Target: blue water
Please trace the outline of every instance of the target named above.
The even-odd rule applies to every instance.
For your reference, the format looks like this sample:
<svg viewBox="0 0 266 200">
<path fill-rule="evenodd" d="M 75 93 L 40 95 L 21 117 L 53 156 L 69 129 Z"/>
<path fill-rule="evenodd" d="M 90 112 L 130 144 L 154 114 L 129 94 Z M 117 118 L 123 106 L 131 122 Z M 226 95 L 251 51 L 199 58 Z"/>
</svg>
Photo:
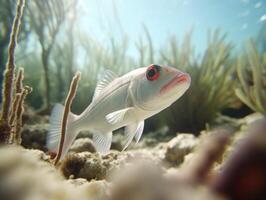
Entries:
<svg viewBox="0 0 266 200">
<path fill-rule="evenodd" d="M 219 28 L 223 31 L 228 33 L 228 40 L 233 41 L 239 50 L 245 40 L 251 37 L 256 37 L 263 24 L 266 23 L 266 0 L 133 0 L 87 0 L 83 2 L 83 16 L 80 22 L 82 27 L 101 40 L 106 42 L 110 35 L 118 39 L 121 38 L 121 35 L 127 34 L 131 42 L 130 53 L 135 54 L 134 42 L 143 34 L 143 23 L 147 26 L 153 39 L 155 47 L 158 48 L 164 43 L 169 34 L 174 34 L 181 39 L 186 32 L 193 29 L 193 43 L 199 53 L 206 47 L 206 41 L 207 31 Z"/>
</svg>

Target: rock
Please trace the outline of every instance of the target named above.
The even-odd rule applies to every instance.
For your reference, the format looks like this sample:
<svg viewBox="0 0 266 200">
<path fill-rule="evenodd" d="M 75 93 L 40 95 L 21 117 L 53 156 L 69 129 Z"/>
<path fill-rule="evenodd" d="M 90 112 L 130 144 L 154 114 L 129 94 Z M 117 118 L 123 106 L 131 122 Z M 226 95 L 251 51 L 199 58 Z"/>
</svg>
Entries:
<svg viewBox="0 0 266 200">
<path fill-rule="evenodd" d="M 264 116 L 260 113 L 253 113 L 239 120 L 239 122 L 240 124 L 249 125 L 253 122 L 257 120 L 262 119 Z"/>
<path fill-rule="evenodd" d="M 87 131 L 82 131 L 78 134 L 76 138 L 78 139 L 81 138 L 92 138 L 93 134 L 89 131 L 85 130 Z"/>
<path fill-rule="evenodd" d="M 76 186 L 66 181 L 62 176 L 55 168 L 53 165 L 46 161 L 41 160 L 46 157 L 42 152 L 35 150 L 26 150 L 21 148 L 15 147 L 0 147 L 0 196 L 2 200 L 26 200 L 30 199 L 47 200 L 61 199 L 62 200 L 76 200 L 74 199 L 84 200 L 88 199 L 91 195 L 95 195 L 94 190 L 95 186 L 91 186 L 87 184 L 84 184 L 80 186 Z M 104 192 L 105 188 L 96 190 L 99 191 Z M 97 187 L 101 187 L 100 183 Z"/>
<path fill-rule="evenodd" d="M 106 177 L 106 173 L 107 169 L 101 157 L 98 153 L 83 152 L 83 153 L 72 154 L 68 155 L 66 159 L 63 162 L 61 166 L 61 170 L 65 177 L 68 178 L 72 175 L 76 178 L 83 178 L 88 180 L 89 181 L 93 179 L 98 180 L 104 179 Z"/>
<path fill-rule="evenodd" d="M 169 140 L 171 138 L 166 134 L 169 132 L 169 128 L 166 126 L 164 126 L 162 127 L 156 131 L 147 133 L 146 135 L 141 138 L 140 142 L 136 145 L 134 145 L 134 147 L 141 148 L 149 147 L 153 147 L 157 145 L 157 144 L 161 142 L 165 142 Z"/>
<path fill-rule="evenodd" d="M 39 149 L 45 151 L 46 149 L 45 144 L 46 146 L 46 136 L 48 128 L 48 124 L 37 124 L 33 125 L 24 125 L 21 136 L 22 138 L 22 146 L 29 149 Z"/>
<path fill-rule="evenodd" d="M 80 153 L 73 153 L 68 155 L 61 165 L 61 170 L 66 178 L 83 178 L 89 181 L 93 180 L 98 180 L 109 179 L 109 175 L 113 173 L 114 171 L 118 171 L 125 166 L 131 165 L 132 161 L 137 159 L 148 160 L 152 161 L 156 165 L 161 164 L 162 160 L 160 156 L 162 150 L 156 151 L 145 149 L 135 150 L 120 152 L 116 151 L 112 151 L 106 155 L 101 155 L 97 153 L 84 152 Z"/>
<path fill-rule="evenodd" d="M 23 123 L 24 124 L 32 124 L 30 125 L 39 124 L 45 124 L 49 123 L 49 117 L 51 116 L 47 115 L 38 115 L 40 114 L 36 113 L 36 110 L 33 110 L 35 109 L 29 106 L 25 105 L 24 104 L 24 108 L 25 110 L 22 117 Z"/>
<path fill-rule="evenodd" d="M 178 134 L 178 135 L 167 143 L 166 151 L 165 155 L 165 159 L 170 162 L 173 162 L 179 164 L 183 162 L 185 155 L 189 154 L 198 143 L 198 140 L 194 135 L 190 134 Z"/>
<path fill-rule="evenodd" d="M 142 160 L 135 163 L 128 167 L 127 167 L 120 171 L 116 171 L 113 176 L 113 186 L 111 193 L 111 200 L 122 200 L 126 199 L 131 200 L 140 200 L 161 199 L 166 199 L 161 196 L 157 196 L 163 192 L 165 187 L 162 174 L 163 170 L 159 165 L 154 165 L 146 160 Z"/>
<path fill-rule="evenodd" d="M 114 175 L 112 181 L 112 186 L 110 192 L 110 200 L 152 200 L 156 199 L 175 200 L 189 200 L 193 199 L 202 200 L 206 199 L 211 200 L 220 200 L 222 199 L 211 193 L 210 189 L 202 185 L 197 186 L 184 182 L 174 175 L 178 172 L 175 171 L 171 172 L 171 176 L 166 176 L 166 172 L 160 165 L 156 165 L 152 162 L 146 159 L 147 160 L 139 160 L 135 162 L 130 166 L 124 168 Z"/>
<path fill-rule="evenodd" d="M 112 149 L 120 151 L 122 151 L 123 147 L 123 140 L 125 140 L 125 137 L 120 133 L 116 133 L 118 134 L 114 134 L 113 137 L 112 141 L 111 148 Z"/>
<path fill-rule="evenodd" d="M 81 178 L 74 179 L 73 178 L 69 179 L 66 181 L 76 186 L 84 185 L 85 184 L 89 182 L 85 179 Z"/>
<path fill-rule="evenodd" d="M 96 150 L 91 139 L 87 138 L 80 138 L 76 140 L 75 140 L 69 151 L 70 152 L 78 153 L 83 152 L 89 152 L 93 153 L 97 151 Z"/>
<path fill-rule="evenodd" d="M 107 200 L 109 196 L 110 185 L 107 181 L 103 180 L 95 180 L 85 184 L 83 187 L 84 188 L 86 193 L 87 193 L 87 199 L 94 200 Z"/>
</svg>

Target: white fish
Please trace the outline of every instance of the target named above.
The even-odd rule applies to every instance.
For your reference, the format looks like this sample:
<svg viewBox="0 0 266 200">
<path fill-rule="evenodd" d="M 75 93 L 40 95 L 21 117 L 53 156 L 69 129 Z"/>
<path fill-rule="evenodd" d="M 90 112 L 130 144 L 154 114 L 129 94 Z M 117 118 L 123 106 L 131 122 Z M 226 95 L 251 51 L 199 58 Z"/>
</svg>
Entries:
<svg viewBox="0 0 266 200">
<path fill-rule="evenodd" d="M 110 149 L 112 138 L 112 131 L 125 126 L 125 143 L 124 150 L 129 145 L 134 137 L 137 143 L 140 140 L 144 126 L 144 120 L 154 115 L 168 107 L 184 94 L 185 91 L 189 88 L 191 80 L 189 74 L 180 71 L 174 68 L 156 65 L 149 65 L 151 66 L 136 69 L 120 77 L 108 70 L 104 72 L 103 76 L 98 81 L 92 102 L 80 115 L 69 114 L 66 135 L 61 158 L 64 157 L 73 141 L 81 130 L 90 130 L 93 134 L 93 141 L 97 151 L 106 154 Z M 50 151 L 57 152 L 60 135 L 61 124 L 64 107 L 58 103 L 53 109 L 50 120 L 50 128 L 47 139 L 47 146 Z"/>
</svg>

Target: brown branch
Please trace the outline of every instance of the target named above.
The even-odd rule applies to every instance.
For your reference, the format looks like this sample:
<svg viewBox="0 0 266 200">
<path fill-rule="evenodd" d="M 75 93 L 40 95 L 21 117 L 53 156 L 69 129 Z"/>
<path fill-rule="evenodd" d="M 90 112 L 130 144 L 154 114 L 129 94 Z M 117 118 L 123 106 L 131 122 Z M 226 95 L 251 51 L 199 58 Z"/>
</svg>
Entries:
<svg viewBox="0 0 266 200">
<path fill-rule="evenodd" d="M 17 93 L 15 96 L 15 98 L 12 105 L 11 113 L 9 123 L 11 127 L 11 133 L 9 141 L 10 144 L 13 144 L 15 139 L 14 133 L 14 129 L 13 129 L 15 125 L 15 119 L 18 108 L 19 103 L 18 102 L 20 101 L 21 97 L 21 93 Z"/>
<path fill-rule="evenodd" d="M 22 82 L 24 78 L 24 70 L 23 68 L 19 68 L 18 75 L 17 73 L 16 81 L 15 86 L 16 84 L 16 91 L 14 92 L 18 93 L 21 93 L 23 88 L 23 84 Z"/>
<path fill-rule="evenodd" d="M 9 122 L 9 115 L 12 99 L 12 90 L 14 73 L 15 63 L 15 50 L 19 31 L 25 3 L 25 0 L 18 0 L 16 12 L 16 15 L 13 22 L 11 34 L 10 41 L 8 49 L 8 58 L 5 71 L 4 74 L 4 79 L 2 95 L 3 97 L 2 110 L 0 120 L 0 129 L 1 133 L 0 138 L 0 142 L 4 143 L 8 143 L 9 142 L 10 130 L 11 130 Z"/>
<path fill-rule="evenodd" d="M 15 142 L 19 141 L 15 138 L 17 138 L 16 127 L 17 127 L 19 122 L 19 118 L 18 115 L 22 114 L 24 109 L 19 107 L 23 106 L 24 99 L 26 95 L 26 93 L 30 92 L 28 87 L 25 88 L 27 89 L 23 89 L 23 82 L 22 82 L 24 78 L 24 69 L 20 67 L 16 77 L 15 87 L 16 85 L 15 92 L 15 99 L 14 99 L 12 104 L 10 117 L 9 119 L 9 123 L 11 127 L 11 132 L 9 140 L 9 143 L 12 144 Z M 21 125 L 22 127 L 22 123 L 20 123 Z M 19 136 L 18 136 L 19 138 L 21 137 Z"/>
<path fill-rule="evenodd" d="M 18 102 L 17 110 L 16 115 L 16 119 L 14 129 L 14 139 L 16 143 L 17 144 L 21 144 L 21 136 L 22 122 L 22 118 L 24 111 L 24 102 L 26 97 L 32 90 L 32 88 L 27 86 L 25 86 L 22 91 L 21 94 L 20 98 Z"/>
<path fill-rule="evenodd" d="M 63 117 L 61 128 L 61 134 L 60 143 L 58 149 L 58 153 L 55 159 L 54 163 L 56 166 L 61 157 L 62 152 L 65 139 L 65 135 L 67 127 L 68 115 L 69 114 L 71 105 L 74 98 L 76 94 L 77 89 L 79 80 L 80 78 L 80 72 L 77 72 L 75 76 L 73 78 L 71 83 L 69 92 L 66 99 L 65 104 L 64 112 Z"/>
<path fill-rule="evenodd" d="M 11 113 L 9 123 L 11 126 L 11 128 L 14 123 L 15 119 L 15 118 L 17 111 L 18 103 L 20 99 L 21 93 L 17 93 L 15 96 L 15 98 L 12 105 Z"/>
</svg>

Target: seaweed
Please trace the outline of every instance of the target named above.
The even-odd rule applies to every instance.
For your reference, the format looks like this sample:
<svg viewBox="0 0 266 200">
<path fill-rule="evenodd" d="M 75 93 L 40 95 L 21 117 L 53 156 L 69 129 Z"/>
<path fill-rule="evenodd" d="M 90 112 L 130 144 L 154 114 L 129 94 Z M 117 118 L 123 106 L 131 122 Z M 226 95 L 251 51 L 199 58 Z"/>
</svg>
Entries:
<svg viewBox="0 0 266 200">
<path fill-rule="evenodd" d="M 266 99 L 266 54 L 265 52 L 261 55 L 258 50 L 254 41 L 250 40 L 247 45 L 246 52 L 244 56 L 239 57 L 236 63 L 237 73 L 237 77 L 239 81 L 238 86 L 235 91 L 239 99 L 254 111 L 259 112 L 265 115 L 266 113 L 266 103 L 265 105 Z"/>
<path fill-rule="evenodd" d="M 191 86 L 184 96 L 182 97 L 172 106 L 165 112 L 168 117 L 166 123 L 169 125 L 173 132 L 179 131 L 199 133 L 199 131 L 204 129 L 208 123 L 212 123 L 221 111 L 226 108 L 232 106 L 237 99 L 234 94 L 234 88 L 235 82 L 233 79 L 234 68 L 230 57 L 232 48 L 232 44 L 226 41 L 226 34 L 221 34 L 220 30 L 217 30 L 208 34 L 208 42 L 206 50 L 201 58 L 194 56 L 193 48 L 191 46 L 191 33 L 187 34 L 184 39 L 183 44 L 179 46 L 175 37 L 169 38 L 169 44 L 168 51 L 161 50 L 162 61 L 167 64 L 178 68 L 189 73 L 192 78 Z"/>
<path fill-rule="evenodd" d="M 24 0 L 18 0 L 17 5 L 16 11 L 16 15 L 13 22 L 8 51 L 8 58 L 4 75 L 3 92 L 2 90 L 3 96 L 3 100 L 1 113 L 0 120 L 0 143 L 9 143 L 10 136 L 11 130 L 11 126 L 9 121 L 10 113 L 12 102 L 12 94 L 15 64 L 15 52 L 21 21 L 22 16 L 23 14 L 25 2 Z"/>
<path fill-rule="evenodd" d="M 31 26 L 33 30 L 36 34 L 39 42 L 41 46 L 41 61 L 44 73 L 45 94 L 44 95 L 45 103 L 41 109 L 39 110 L 39 114 L 47 114 L 50 109 L 51 105 L 51 100 L 50 93 L 51 88 L 49 75 L 50 69 L 50 57 L 54 46 L 56 41 L 56 38 L 59 33 L 65 19 L 68 8 L 67 9 L 65 5 L 62 0 L 54 0 L 50 1 L 32 1 L 29 7 L 29 13 L 31 22 Z"/>
</svg>

